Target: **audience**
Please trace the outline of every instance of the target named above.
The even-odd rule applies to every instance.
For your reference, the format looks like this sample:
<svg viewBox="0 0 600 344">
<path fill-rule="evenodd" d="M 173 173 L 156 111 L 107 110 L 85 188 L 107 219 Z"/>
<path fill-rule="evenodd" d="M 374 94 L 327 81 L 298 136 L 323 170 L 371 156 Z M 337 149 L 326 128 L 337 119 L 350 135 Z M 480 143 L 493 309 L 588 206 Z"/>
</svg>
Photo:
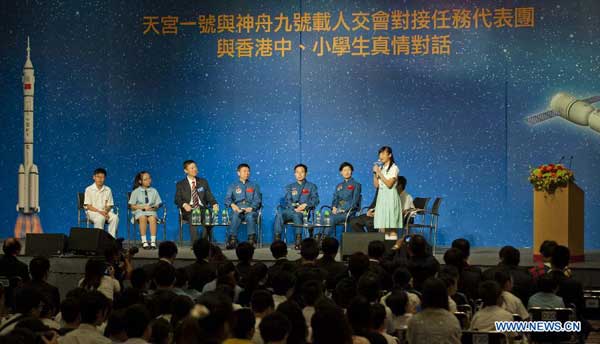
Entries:
<svg viewBox="0 0 600 344">
<path fill-rule="evenodd" d="M 470 325 L 470 330 L 477 331 L 495 331 L 495 321 L 513 321 L 513 314 L 501 307 L 503 300 L 502 295 L 503 291 L 499 284 L 495 281 L 489 281 L 481 282 L 478 292 L 483 302 L 483 308 L 477 312 L 474 315 Z"/>
<path fill-rule="evenodd" d="M 291 326 L 287 340 L 287 344 L 305 344 L 310 339 L 309 334 L 309 330 L 310 324 L 306 323 L 304 315 L 301 308 L 298 305 L 298 304 L 292 301 L 287 301 L 280 304 L 276 309 L 277 312 L 282 314 L 286 316 L 289 321 Z"/>
<path fill-rule="evenodd" d="M 112 343 L 111 339 L 104 337 L 97 327 L 103 324 L 103 323 L 107 318 L 110 305 L 109 304 L 109 300 L 102 292 L 95 290 L 82 295 L 81 302 L 81 323 L 79 327 L 59 339 L 59 343 L 64 344 L 95 343 L 105 343 L 109 344 Z"/>
<path fill-rule="evenodd" d="M 223 344 L 250 344 L 252 343 L 251 339 L 253 338 L 255 330 L 255 323 L 256 321 L 252 309 L 245 308 L 234 311 L 232 321 L 231 334 L 231 338 L 227 339 Z"/>
<path fill-rule="evenodd" d="M 553 254 L 554 248 L 559 245 L 555 241 L 549 240 L 544 240 L 540 246 L 539 250 L 542 260 L 536 263 L 537 264 L 528 270 L 530 274 L 534 280 L 547 273 L 551 270 L 551 259 Z"/>
<path fill-rule="evenodd" d="M 44 312 L 53 317 L 58 313 L 60 304 L 60 296 L 58 288 L 48 283 L 47 284 L 50 268 L 50 261 L 44 257 L 34 257 L 29 264 L 29 269 L 31 276 L 31 280 L 23 285 L 35 289 L 42 294 L 44 298 L 45 308 Z"/>
<path fill-rule="evenodd" d="M 198 239 L 193 244 L 193 252 L 196 258 L 196 261 L 184 268 L 188 275 L 188 283 L 191 288 L 201 292 L 206 284 L 216 278 L 216 266 L 208 261 L 211 246 L 209 241 L 206 239 Z"/>
<path fill-rule="evenodd" d="M 508 271 L 501 270 L 497 270 L 494 275 L 495 281 L 499 284 L 502 291 L 501 295 L 503 303 L 502 302 L 502 307 L 510 313 L 519 315 L 523 320 L 527 319 L 529 315 L 527 310 L 519 298 L 512 294 L 511 291 L 513 287 L 513 280 L 511 276 Z"/>
<path fill-rule="evenodd" d="M 260 324 L 259 327 L 262 339 L 265 344 L 286 344 L 287 339 L 290 331 L 290 324 L 287 318 L 283 314 L 278 312 L 274 312 L 266 316 Z"/>
<path fill-rule="evenodd" d="M 327 277 L 326 286 L 328 290 L 333 290 L 336 285 L 336 281 L 338 277 L 344 275 L 347 271 L 347 267 L 343 262 L 337 261 L 335 257 L 338 253 L 339 247 L 339 243 L 337 239 L 333 237 L 326 237 L 322 239 L 321 248 L 323 254 L 321 258 L 317 259 L 316 265 L 327 273 Z"/>
<path fill-rule="evenodd" d="M 260 326 L 262 319 L 274 311 L 274 304 L 273 299 L 271 295 L 268 291 L 264 290 L 259 290 L 252 294 L 251 301 L 251 308 L 254 313 L 255 317 L 255 332 L 252 338 L 252 342 L 258 344 L 263 344 L 262 334 L 261 336 Z"/>
<path fill-rule="evenodd" d="M 527 308 L 537 307 L 544 308 L 564 308 L 565 306 L 564 302 L 562 298 L 556 295 L 556 293 L 558 290 L 558 282 L 551 274 L 545 273 L 537 277 L 537 287 L 539 291 L 530 297 L 529 299 Z"/>
<path fill-rule="evenodd" d="M 235 252 L 238 260 L 236 267 L 239 277 L 239 283 L 242 288 L 244 288 L 252 266 L 252 262 L 254 253 L 254 246 L 248 242 L 243 242 L 236 246 Z"/>
<path fill-rule="evenodd" d="M 523 304 L 526 304 L 528 299 L 532 292 L 533 280 L 531 276 L 527 270 L 519 266 L 520 260 L 520 251 L 512 246 L 504 246 L 499 250 L 500 263 L 495 267 L 486 270 L 483 274 L 483 280 L 494 280 L 496 271 L 502 270 L 508 272 L 512 278 L 512 293 L 520 299 Z"/>
<path fill-rule="evenodd" d="M 105 261 L 95 258 L 90 258 L 87 262 L 85 268 L 85 276 L 79 282 L 79 287 L 89 291 L 96 290 L 100 292 L 111 301 L 114 300 L 116 294 L 120 292 L 121 288 L 119 281 L 114 278 L 114 270 L 106 265 Z"/>
</svg>

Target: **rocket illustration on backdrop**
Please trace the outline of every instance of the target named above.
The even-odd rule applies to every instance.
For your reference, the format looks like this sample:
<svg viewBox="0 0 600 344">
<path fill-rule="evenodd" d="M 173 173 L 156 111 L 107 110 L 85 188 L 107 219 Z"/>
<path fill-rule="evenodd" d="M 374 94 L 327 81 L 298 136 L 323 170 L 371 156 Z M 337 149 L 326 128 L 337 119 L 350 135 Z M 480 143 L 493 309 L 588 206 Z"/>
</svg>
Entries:
<svg viewBox="0 0 600 344">
<path fill-rule="evenodd" d="M 24 159 L 18 170 L 18 200 L 17 209 L 18 215 L 14 232 L 17 238 L 23 237 L 27 233 L 41 233 L 42 229 L 38 215 L 39 209 L 39 180 L 38 167 L 33 163 L 34 131 L 33 133 L 34 109 L 33 105 L 34 97 L 34 88 L 35 82 L 34 69 L 30 57 L 30 45 L 28 36 L 27 43 L 27 56 L 23 71 L 22 79 L 24 96 L 24 107 L 23 112 L 24 124 L 24 140 L 23 144 L 24 154 Z"/>
</svg>

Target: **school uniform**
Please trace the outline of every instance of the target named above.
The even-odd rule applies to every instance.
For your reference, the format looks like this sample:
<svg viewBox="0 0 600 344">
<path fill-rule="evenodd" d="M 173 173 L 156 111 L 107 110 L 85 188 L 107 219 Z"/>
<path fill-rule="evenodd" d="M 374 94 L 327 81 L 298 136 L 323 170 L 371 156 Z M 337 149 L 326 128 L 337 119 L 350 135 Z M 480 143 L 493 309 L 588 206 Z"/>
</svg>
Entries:
<svg viewBox="0 0 600 344">
<path fill-rule="evenodd" d="M 129 199 L 129 205 L 135 205 L 139 206 L 146 205 L 153 207 L 158 207 L 162 202 L 157 190 L 152 187 L 145 188 L 140 186 L 135 189 L 132 192 Z M 157 213 L 156 210 L 145 210 L 137 209 L 133 211 L 134 220 L 138 220 L 142 216 L 152 216 L 157 217 Z"/>
<path fill-rule="evenodd" d="M 247 212 L 243 211 L 238 213 L 239 212 L 231 211 L 231 223 L 228 229 L 228 236 L 233 236 L 237 237 L 237 233 L 241 222 L 246 221 L 248 236 L 255 235 L 257 226 L 258 210 L 260 208 L 262 201 L 259 185 L 250 181 L 243 182 L 239 180 L 229 186 L 226 193 L 225 202 L 225 206 L 229 209 L 233 203 L 240 208 L 252 208 L 252 212 Z"/>
<path fill-rule="evenodd" d="M 337 185 L 333 196 L 332 207 L 337 208 L 337 213 L 330 215 L 331 224 L 333 225 L 344 224 L 349 211 L 352 217 L 356 212 L 360 210 L 361 194 L 361 184 L 357 182 L 352 178 L 349 179 L 345 180 Z M 330 236 L 332 228 L 325 228 L 325 235 Z"/>
<path fill-rule="evenodd" d="M 302 182 L 295 182 L 286 186 L 285 202 L 282 208 L 277 211 L 274 223 L 274 232 L 280 236 L 286 221 L 292 221 L 296 224 L 303 224 L 303 212 L 295 212 L 295 208 L 302 204 L 307 204 L 307 210 L 310 208 L 316 208 L 319 203 L 319 199 L 317 187 L 316 185 L 306 180 Z M 296 236 L 301 235 L 302 231 L 302 228 L 296 226 Z"/>
<path fill-rule="evenodd" d="M 99 189 L 95 183 L 85 188 L 84 199 L 84 206 L 90 205 L 97 209 L 102 210 L 106 209 L 106 207 L 111 207 L 111 209 L 108 213 L 108 221 L 104 216 L 97 212 L 85 210 L 87 217 L 93 224 L 94 228 L 104 229 L 105 222 L 108 222 L 108 231 L 112 236 L 116 238 L 119 219 L 118 215 L 114 213 L 112 207 L 114 207 L 114 202 L 112 192 L 108 186 L 104 185 Z"/>
<path fill-rule="evenodd" d="M 374 220 L 374 228 L 379 229 L 385 229 L 389 228 L 394 229 L 398 229 L 402 228 L 402 207 L 400 197 L 396 189 L 397 183 L 397 178 L 399 174 L 399 170 L 396 164 L 392 164 L 391 166 L 387 165 L 380 168 L 385 179 L 396 178 L 396 180 L 391 188 L 384 184 L 380 178 L 378 181 L 379 185 L 378 189 Z"/>
</svg>

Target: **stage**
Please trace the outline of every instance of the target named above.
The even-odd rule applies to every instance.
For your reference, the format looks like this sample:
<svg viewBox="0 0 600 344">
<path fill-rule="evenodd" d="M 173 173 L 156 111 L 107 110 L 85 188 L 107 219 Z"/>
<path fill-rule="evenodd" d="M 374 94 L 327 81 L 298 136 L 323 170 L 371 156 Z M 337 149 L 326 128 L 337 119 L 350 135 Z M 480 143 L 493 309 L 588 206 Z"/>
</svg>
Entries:
<svg viewBox="0 0 600 344">
<path fill-rule="evenodd" d="M 89 257 L 72 255 L 50 256 L 51 270 L 48 282 L 59 287 L 62 298 L 71 289 L 75 287 L 77 283 L 83 276 L 85 264 Z M 571 267 L 574 273 L 574 277 L 586 287 L 600 287 L 600 250 L 587 250 L 585 254 L 585 262 L 572 263 Z M 484 270 L 498 263 L 498 252 L 500 248 L 492 247 L 471 248 L 470 264 L 481 266 Z M 140 250 L 133 260 L 135 268 L 155 261 L 158 256 L 158 250 Z M 191 263 L 195 258 L 190 246 L 181 246 L 174 266 L 182 267 Z M 255 250 L 254 259 L 270 266 L 274 260 L 267 245 Z M 532 252 L 531 248 L 520 248 L 521 256 L 521 266 L 528 267 L 533 266 Z M 288 259 L 295 260 L 300 258 L 299 252 L 290 247 L 288 251 Z M 439 262 L 443 264 L 443 254 L 447 248 L 439 246 L 435 255 Z M 235 261 L 237 260 L 234 250 L 222 250 L 228 259 Z M 20 255 L 19 259 L 26 263 L 33 257 Z M 341 259 L 338 254 L 337 260 Z"/>
</svg>

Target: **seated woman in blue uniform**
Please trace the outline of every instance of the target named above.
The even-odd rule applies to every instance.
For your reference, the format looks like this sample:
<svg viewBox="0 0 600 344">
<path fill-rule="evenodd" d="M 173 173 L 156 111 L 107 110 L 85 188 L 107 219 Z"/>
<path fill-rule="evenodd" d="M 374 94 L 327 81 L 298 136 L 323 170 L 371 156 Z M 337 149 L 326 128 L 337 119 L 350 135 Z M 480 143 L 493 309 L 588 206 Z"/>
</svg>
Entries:
<svg viewBox="0 0 600 344">
<path fill-rule="evenodd" d="M 306 181 L 307 169 L 306 165 L 299 164 L 294 167 L 294 171 L 296 182 L 290 184 L 285 187 L 285 201 L 282 207 L 277 212 L 274 223 L 275 240 L 281 240 L 281 235 L 285 222 L 291 221 L 295 224 L 303 224 L 303 214 L 305 210 L 313 209 L 318 206 L 319 202 L 318 190 L 316 185 L 310 182 Z M 296 226 L 295 235 L 295 246 L 298 250 L 302 237 L 302 228 Z"/>
<path fill-rule="evenodd" d="M 160 206 L 162 201 L 156 189 L 150 186 L 152 181 L 150 174 L 145 171 L 141 171 L 136 176 L 134 180 L 133 190 L 129 198 L 129 205 L 134 214 L 134 219 L 138 221 L 142 245 L 143 249 L 156 249 L 157 217 L 157 210 Z M 146 232 L 148 226 L 150 227 L 151 238 L 150 245 L 147 241 Z"/>
<path fill-rule="evenodd" d="M 336 186 L 336 189 L 333 196 L 332 207 L 331 224 L 335 226 L 336 225 L 344 224 L 349 211 L 351 216 L 360 210 L 361 192 L 361 184 L 354 180 L 352 176 L 353 170 L 353 165 L 347 162 L 343 162 L 339 167 L 339 171 L 344 180 Z M 327 227 L 324 234 L 330 237 L 333 227 Z"/>
<path fill-rule="evenodd" d="M 225 202 L 225 206 L 232 209 L 231 223 L 228 229 L 228 238 L 227 249 L 234 249 L 237 244 L 237 233 L 241 222 L 246 221 L 247 225 L 248 241 L 250 244 L 254 245 L 256 241 L 256 230 L 257 226 L 258 210 L 261 206 L 262 198 L 258 184 L 254 183 L 249 180 L 250 174 L 250 165 L 243 163 L 237 167 L 237 172 L 239 180 L 229 186 L 226 193 Z"/>
</svg>

